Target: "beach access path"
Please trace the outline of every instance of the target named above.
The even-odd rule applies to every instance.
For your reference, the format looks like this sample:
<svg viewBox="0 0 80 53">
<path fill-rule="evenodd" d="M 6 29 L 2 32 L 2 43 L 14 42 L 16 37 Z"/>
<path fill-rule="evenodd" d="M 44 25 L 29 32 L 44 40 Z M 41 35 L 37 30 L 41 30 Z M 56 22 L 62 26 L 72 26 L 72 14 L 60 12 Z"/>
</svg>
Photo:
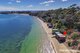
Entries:
<svg viewBox="0 0 80 53">
<path fill-rule="evenodd" d="M 56 35 L 52 35 L 52 29 L 50 28 L 48 28 L 47 23 L 42 21 L 41 19 L 37 18 L 37 21 L 38 19 L 41 24 L 43 28 L 47 34 L 49 39 L 51 42 L 52 47 L 53 49 L 53 53 L 71 53 L 68 49 L 63 43 L 59 43 L 55 37 L 54 36 Z"/>
</svg>

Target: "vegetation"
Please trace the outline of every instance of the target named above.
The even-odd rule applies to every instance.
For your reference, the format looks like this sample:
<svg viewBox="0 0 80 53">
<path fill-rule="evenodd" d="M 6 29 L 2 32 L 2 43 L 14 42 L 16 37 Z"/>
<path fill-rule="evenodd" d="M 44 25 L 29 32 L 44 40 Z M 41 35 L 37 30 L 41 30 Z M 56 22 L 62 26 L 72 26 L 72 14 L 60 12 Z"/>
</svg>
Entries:
<svg viewBox="0 0 80 53">
<path fill-rule="evenodd" d="M 71 47 L 72 46 L 71 42 L 68 42 L 68 46 Z"/>
<path fill-rule="evenodd" d="M 73 40 L 77 38 L 79 35 L 75 33 L 75 35 L 74 33 L 72 37 L 71 37 Z"/>
<path fill-rule="evenodd" d="M 65 28 L 72 29 L 76 29 L 74 28 L 78 29 L 79 32 L 80 30 L 80 7 L 75 4 L 72 5 L 67 8 L 62 9 L 62 8 L 57 9 L 53 10 L 43 11 L 39 11 L 35 13 L 31 13 L 31 15 L 36 16 L 37 16 L 42 19 L 46 22 L 52 23 L 55 27 L 55 28 L 59 28 L 59 29 L 63 27 L 61 26 L 65 26 Z"/>
</svg>

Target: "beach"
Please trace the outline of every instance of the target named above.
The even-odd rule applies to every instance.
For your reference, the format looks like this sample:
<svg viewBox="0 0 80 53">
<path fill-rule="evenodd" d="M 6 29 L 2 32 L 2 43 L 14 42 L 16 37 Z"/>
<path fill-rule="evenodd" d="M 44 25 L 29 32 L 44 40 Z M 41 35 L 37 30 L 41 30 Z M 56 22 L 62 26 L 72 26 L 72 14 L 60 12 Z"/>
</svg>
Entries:
<svg viewBox="0 0 80 53">
<path fill-rule="evenodd" d="M 46 33 L 49 40 L 51 50 L 48 50 L 48 53 L 56 53 L 54 49 L 53 43 L 54 44 L 52 41 L 51 36 L 52 38 L 52 30 L 51 29 L 47 27 L 47 23 L 44 23 L 41 19 L 37 18 L 37 19 L 40 23 L 42 27 Z M 46 47 L 43 48 L 45 48 L 49 46 L 48 44 Z"/>
</svg>

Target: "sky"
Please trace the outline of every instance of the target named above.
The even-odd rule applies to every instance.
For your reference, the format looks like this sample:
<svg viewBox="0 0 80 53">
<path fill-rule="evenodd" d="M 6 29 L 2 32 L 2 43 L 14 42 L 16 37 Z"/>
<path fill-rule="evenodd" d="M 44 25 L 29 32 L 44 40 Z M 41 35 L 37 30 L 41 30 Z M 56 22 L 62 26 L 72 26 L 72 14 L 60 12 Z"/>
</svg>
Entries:
<svg viewBox="0 0 80 53">
<path fill-rule="evenodd" d="M 53 9 L 64 8 L 68 7 L 73 4 L 78 4 L 80 7 L 80 0 L 0 0 L 0 11 L 10 11 L 15 10 L 16 11 L 20 11 L 25 10 L 23 11 L 28 10 L 48 10 Z"/>
</svg>

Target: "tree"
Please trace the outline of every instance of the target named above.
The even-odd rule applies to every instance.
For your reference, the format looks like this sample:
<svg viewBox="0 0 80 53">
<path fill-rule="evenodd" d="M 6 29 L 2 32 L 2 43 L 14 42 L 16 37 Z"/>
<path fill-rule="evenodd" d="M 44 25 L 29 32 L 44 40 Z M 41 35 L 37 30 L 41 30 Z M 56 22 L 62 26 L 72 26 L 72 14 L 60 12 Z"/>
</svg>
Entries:
<svg viewBox="0 0 80 53">
<path fill-rule="evenodd" d="M 72 18 L 70 17 L 66 17 L 66 19 L 65 26 L 70 29 L 74 27 L 74 22 Z"/>
</svg>

